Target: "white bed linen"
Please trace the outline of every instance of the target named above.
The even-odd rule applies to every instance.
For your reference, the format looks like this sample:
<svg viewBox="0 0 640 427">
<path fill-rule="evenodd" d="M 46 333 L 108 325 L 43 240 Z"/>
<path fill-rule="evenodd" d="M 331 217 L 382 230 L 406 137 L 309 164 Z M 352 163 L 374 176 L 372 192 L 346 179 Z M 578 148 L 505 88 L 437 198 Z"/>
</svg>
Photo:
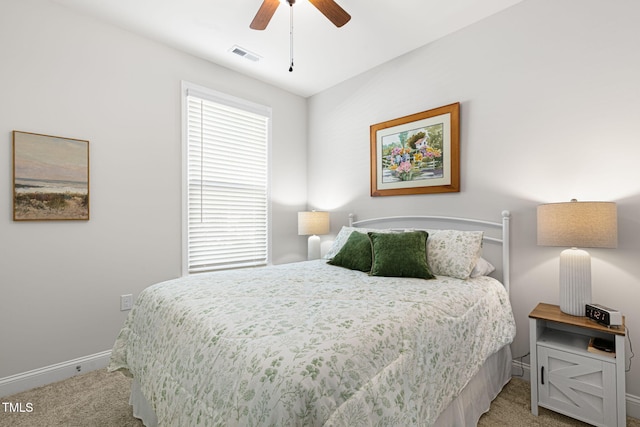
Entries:
<svg viewBox="0 0 640 427">
<path fill-rule="evenodd" d="M 465 387 L 440 415 L 436 421 L 433 427 L 476 427 L 479 419 L 485 412 L 489 411 L 491 402 L 495 399 L 502 389 L 511 380 L 512 355 L 508 344 L 500 350 L 489 357 L 476 374 Z"/>
<path fill-rule="evenodd" d="M 327 265 L 320 260 L 259 269 L 214 273 L 173 280 L 150 287 L 141 294 L 115 344 L 110 369 L 125 369 L 135 376 L 162 426 L 220 425 L 431 425 L 476 374 L 487 358 L 512 341 L 516 329 L 505 289 L 488 276 L 466 281 L 444 277 L 436 281 L 371 277 L 366 274 Z"/>
<path fill-rule="evenodd" d="M 433 427 L 476 427 L 479 419 L 485 412 L 489 411 L 491 403 L 511 378 L 511 367 L 512 357 L 509 345 L 505 345 L 502 349 L 490 356 L 477 373 L 439 416 Z M 158 427 L 158 422 L 152 407 L 141 391 L 139 383 L 133 378 L 129 403 L 133 406 L 133 415 L 142 421 L 146 427 Z"/>
</svg>

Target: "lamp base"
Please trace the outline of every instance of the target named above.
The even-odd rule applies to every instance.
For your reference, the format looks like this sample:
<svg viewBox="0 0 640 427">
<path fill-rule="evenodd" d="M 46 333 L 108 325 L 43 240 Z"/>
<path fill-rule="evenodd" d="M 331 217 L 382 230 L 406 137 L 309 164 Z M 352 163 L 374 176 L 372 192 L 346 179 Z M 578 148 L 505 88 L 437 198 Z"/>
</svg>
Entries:
<svg viewBox="0 0 640 427">
<path fill-rule="evenodd" d="M 308 260 L 320 259 L 321 255 L 321 250 L 320 237 L 316 235 L 311 235 L 308 239 Z"/>
<path fill-rule="evenodd" d="M 585 305 L 591 303 L 591 267 L 590 256 L 588 252 L 580 249 L 573 248 L 562 251 L 560 257 L 560 272 L 559 293 L 560 308 L 563 313 L 575 316 L 585 316 Z"/>
</svg>

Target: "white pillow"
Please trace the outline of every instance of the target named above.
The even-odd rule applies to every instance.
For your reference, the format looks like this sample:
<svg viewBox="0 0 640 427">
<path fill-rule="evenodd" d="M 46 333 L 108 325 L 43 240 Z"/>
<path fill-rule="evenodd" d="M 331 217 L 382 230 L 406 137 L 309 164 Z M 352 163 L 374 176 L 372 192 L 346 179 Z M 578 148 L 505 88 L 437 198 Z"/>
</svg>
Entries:
<svg viewBox="0 0 640 427">
<path fill-rule="evenodd" d="M 367 228 L 355 227 L 343 226 L 333 242 L 330 248 L 323 258 L 326 259 L 330 259 L 334 258 L 347 241 L 352 232 L 356 231 L 365 234 L 371 231 L 371 232 L 388 233 L 397 232 L 400 230 L 392 229 L 379 229 Z"/>
<path fill-rule="evenodd" d="M 429 238 L 427 244 L 427 258 L 433 274 L 447 276 L 465 280 L 469 278 L 480 257 L 482 247 L 483 231 L 438 230 L 429 234 Z"/>
<path fill-rule="evenodd" d="M 348 239 L 350 235 L 355 229 L 354 227 L 343 226 L 334 240 L 331 247 L 324 256 L 325 259 L 332 259 L 339 251 L 344 245 Z"/>
<path fill-rule="evenodd" d="M 483 231 L 475 231 L 445 230 L 425 229 L 429 234 L 427 245 L 427 260 L 433 274 L 447 276 L 467 280 L 473 271 L 479 276 L 488 274 L 496 269 L 487 261 L 481 258 Z M 413 230 L 393 229 L 377 229 L 343 226 L 333 242 L 331 247 L 324 257 L 326 259 L 332 259 L 345 244 L 352 232 L 356 231 L 365 234 L 370 231 L 385 233 L 408 231 Z"/>
<path fill-rule="evenodd" d="M 495 267 L 488 261 L 482 257 L 480 257 L 477 262 L 470 275 L 471 278 L 474 278 L 482 276 L 486 276 L 495 271 Z"/>
</svg>

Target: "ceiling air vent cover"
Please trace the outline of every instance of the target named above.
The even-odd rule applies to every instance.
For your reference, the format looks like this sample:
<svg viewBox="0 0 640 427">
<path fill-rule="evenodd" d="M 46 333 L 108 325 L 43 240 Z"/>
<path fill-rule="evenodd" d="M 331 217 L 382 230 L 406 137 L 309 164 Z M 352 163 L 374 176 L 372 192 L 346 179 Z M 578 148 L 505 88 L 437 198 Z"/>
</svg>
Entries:
<svg viewBox="0 0 640 427">
<path fill-rule="evenodd" d="M 230 50 L 230 52 L 255 62 L 259 61 L 261 57 L 260 56 L 245 49 L 236 45 L 234 45 Z"/>
</svg>

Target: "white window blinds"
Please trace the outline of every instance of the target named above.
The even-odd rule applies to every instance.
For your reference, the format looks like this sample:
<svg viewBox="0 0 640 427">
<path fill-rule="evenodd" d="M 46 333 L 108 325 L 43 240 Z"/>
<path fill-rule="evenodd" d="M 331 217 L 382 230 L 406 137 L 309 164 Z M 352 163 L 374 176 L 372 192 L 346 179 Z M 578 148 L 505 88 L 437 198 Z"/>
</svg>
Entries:
<svg viewBox="0 0 640 427">
<path fill-rule="evenodd" d="M 270 113 L 269 109 L 240 101 L 187 89 L 186 93 L 186 168 L 187 264 L 188 273 L 194 273 L 222 269 L 266 265 L 268 258 L 268 146 Z"/>
</svg>

